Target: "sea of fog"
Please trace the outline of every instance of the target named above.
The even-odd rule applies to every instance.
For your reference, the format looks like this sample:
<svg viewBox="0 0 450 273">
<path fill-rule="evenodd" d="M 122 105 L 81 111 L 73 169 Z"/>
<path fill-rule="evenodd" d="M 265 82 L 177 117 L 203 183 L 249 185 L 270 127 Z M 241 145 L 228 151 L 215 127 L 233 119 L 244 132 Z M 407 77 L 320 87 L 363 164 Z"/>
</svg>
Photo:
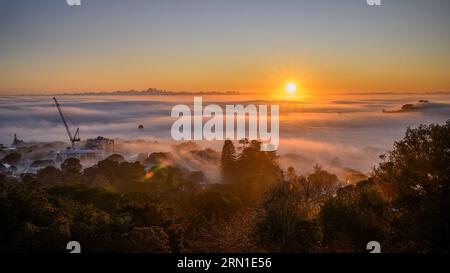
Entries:
<svg viewBox="0 0 450 273">
<path fill-rule="evenodd" d="M 402 138 L 408 126 L 414 127 L 420 124 L 443 123 L 450 118 L 450 95 L 421 95 L 380 94 L 376 95 L 341 95 L 329 96 L 325 99 L 306 99 L 295 101 L 254 99 L 250 96 L 203 96 L 203 104 L 257 104 L 280 104 L 280 139 L 279 154 L 283 156 L 281 163 L 286 166 L 291 165 L 304 169 L 311 169 L 314 164 L 320 164 L 329 168 L 350 168 L 364 172 L 368 172 L 380 161 L 379 156 L 392 148 L 393 142 Z M 130 140 L 156 140 L 161 143 L 172 143 L 170 129 L 175 119 L 170 116 L 172 107 L 177 104 L 193 105 L 193 96 L 127 96 L 104 95 L 100 96 L 62 96 L 58 98 L 72 130 L 80 127 L 80 135 L 82 139 L 100 136 Z M 7 146 L 11 144 L 14 133 L 27 142 L 34 141 L 44 142 L 57 141 L 68 141 L 67 135 L 56 109 L 51 96 L 0 96 L 0 143 Z M 202 141 L 200 145 L 220 150 L 222 143 Z M 404 104 L 413 105 L 402 110 Z M 140 124 L 145 127 L 141 130 L 137 129 Z M 157 149 L 171 145 L 159 145 Z M 421 99 L 429 102 L 417 103 Z"/>
</svg>

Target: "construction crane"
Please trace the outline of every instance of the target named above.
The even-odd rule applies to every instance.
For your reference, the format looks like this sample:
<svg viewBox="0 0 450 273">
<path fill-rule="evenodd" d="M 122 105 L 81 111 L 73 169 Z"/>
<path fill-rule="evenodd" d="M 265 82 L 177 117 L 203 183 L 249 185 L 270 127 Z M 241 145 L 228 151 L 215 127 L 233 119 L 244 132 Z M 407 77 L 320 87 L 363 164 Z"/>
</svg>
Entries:
<svg viewBox="0 0 450 273">
<path fill-rule="evenodd" d="M 60 115 L 62 121 L 65 127 L 73 148 L 75 148 L 75 143 L 80 141 L 79 134 L 79 128 L 77 128 L 74 135 L 72 136 L 68 125 L 63 114 L 62 110 L 60 105 L 55 97 L 53 97 L 55 104 Z"/>
</svg>

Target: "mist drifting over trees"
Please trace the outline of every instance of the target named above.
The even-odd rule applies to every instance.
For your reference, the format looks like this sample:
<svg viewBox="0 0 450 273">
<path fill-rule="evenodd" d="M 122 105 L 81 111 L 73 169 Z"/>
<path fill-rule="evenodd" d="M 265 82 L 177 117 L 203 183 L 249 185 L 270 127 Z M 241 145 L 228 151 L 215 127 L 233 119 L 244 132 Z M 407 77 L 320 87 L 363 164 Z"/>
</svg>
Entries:
<svg viewBox="0 0 450 273">
<path fill-rule="evenodd" d="M 403 139 L 394 143 L 392 151 L 382 156 L 383 160 L 372 172 L 371 176 L 355 183 L 340 180 L 338 176 L 318 165 L 310 173 L 291 167 L 284 171 L 278 164 L 278 155 L 274 152 L 261 152 L 259 141 L 245 140 L 237 142 L 225 141 L 220 154 L 186 144 L 194 154 L 215 159 L 221 174 L 217 183 L 208 183 L 203 171 L 193 171 L 174 163 L 171 152 L 155 152 L 131 163 L 120 155 L 114 155 L 84 169 L 76 158 L 66 159 L 59 167 L 49 166 L 34 174 L 23 174 L 19 179 L 5 174 L 0 174 L 0 252 L 56 251 L 63 252 L 68 241 L 74 240 L 82 243 L 84 252 L 365 252 L 367 242 L 375 240 L 382 244 L 384 252 L 449 252 L 450 187 L 450 120 L 443 125 L 431 124 L 408 129 Z M 2 162 L 14 163 L 21 160 L 19 155 L 5 157 Z"/>
</svg>

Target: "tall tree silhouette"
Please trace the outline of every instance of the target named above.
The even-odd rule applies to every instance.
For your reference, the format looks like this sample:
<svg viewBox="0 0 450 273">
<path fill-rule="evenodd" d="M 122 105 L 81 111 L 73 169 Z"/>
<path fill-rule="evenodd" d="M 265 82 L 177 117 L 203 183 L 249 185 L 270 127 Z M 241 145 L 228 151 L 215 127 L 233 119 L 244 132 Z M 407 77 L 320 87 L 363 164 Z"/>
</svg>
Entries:
<svg viewBox="0 0 450 273">
<path fill-rule="evenodd" d="M 221 165 L 222 179 L 225 183 L 229 181 L 233 178 L 235 170 L 236 160 L 236 150 L 234 145 L 232 141 L 230 140 L 226 140 L 223 146 L 222 150 L 221 161 Z"/>
</svg>

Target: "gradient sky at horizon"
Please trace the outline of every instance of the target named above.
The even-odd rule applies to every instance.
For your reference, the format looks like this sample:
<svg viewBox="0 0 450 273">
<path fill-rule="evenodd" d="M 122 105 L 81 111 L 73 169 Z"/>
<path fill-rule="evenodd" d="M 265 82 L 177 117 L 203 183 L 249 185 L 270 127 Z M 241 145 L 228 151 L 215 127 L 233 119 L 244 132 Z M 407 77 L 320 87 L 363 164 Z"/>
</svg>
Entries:
<svg viewBox="0 0 450 273">
<path fill-rule="evenodd" d="M 80 7 L 69 7 L 64 0 L 0 0 L 0 94 L 103 91 L 155 88 L 171 90 L 199 91 L 204 90 L 256 92 L 266 93 L 277 92 L 289 81 L 295 81 L 307 92 L 366 92 L 401 91 L 416 92 L 450 91 L 450 0 L 382 0 L 383 7 L 369 7 L 364 0 L 316 0 L 312 1 L 292 0 L 133 0 L 129 1 L 111 0 L 83 0 Z"/>
</svg>

